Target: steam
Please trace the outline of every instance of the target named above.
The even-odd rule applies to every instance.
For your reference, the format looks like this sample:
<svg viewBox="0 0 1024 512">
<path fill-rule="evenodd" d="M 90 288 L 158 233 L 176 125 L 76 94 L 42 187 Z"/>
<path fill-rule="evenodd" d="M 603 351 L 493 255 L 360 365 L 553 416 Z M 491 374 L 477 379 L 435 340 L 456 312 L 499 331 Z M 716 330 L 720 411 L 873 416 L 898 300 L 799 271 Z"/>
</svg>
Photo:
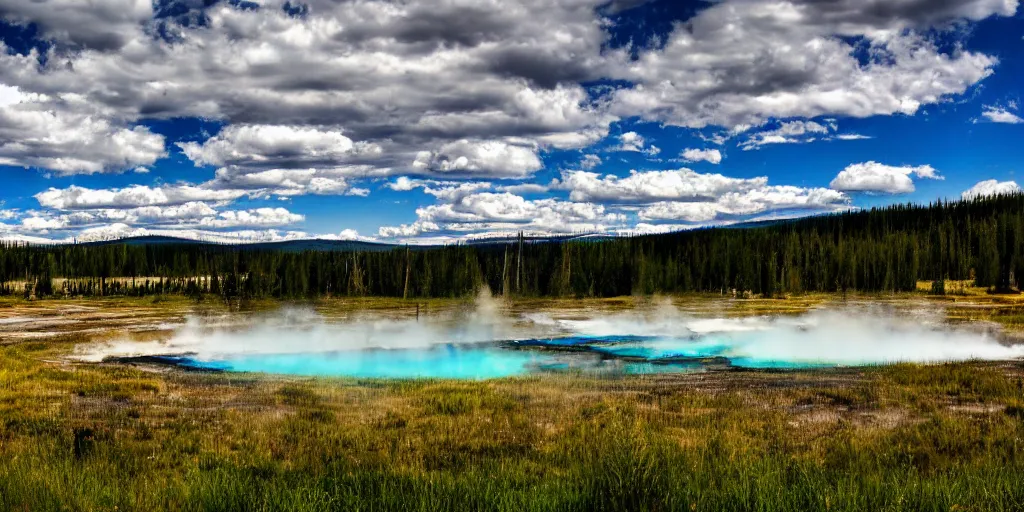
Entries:
<svg viewBox="0 0 1024 512">
<path fill-rule="evenodd" d="M 931 363 L 971 360 L 1010 360 L 1024 357 L 1024 345 L 1002 344 L 994 335 L 969 328 L 955 328 L 944 324 L 936 313 L 919 313 L 908 318 L 877 308 L 848 307 L 836 310 L 817 310 L 795 317 L 769 318 L 765 317 L 690 319 L 678 314 L 647 315 L 630 313 L 585 320 L 550 320 L 556 325 L 580 338 L 576 345 L 588 346 L 603 354 L 645 359 L 654 361 L 693 358 L 727 358 L 732 365 L 750 367 L 856 366 L 904 362 Z"/>
<path fill-rule="evenodd" d="M 413 317 L 363 313 L 344 318 L 328 318 L 308 308 L 285 308 L 271 314 L 192 317 L 161 341 L 123 339 L 78 347 L 77 358 L 88 361 L 146 356 L 180 356 L 199 366 L 232 370 L 298 374 L 384 377 L 486 378 L 520 374 L 541 369 L 608 367 L 608 360 L 622 362 L 617 371 L 663 372 L 667 368 L 683 371 L 699 370 L 708 359 L 751 368 L 778 367 L 855 366 L 907 362 L 930 363 L 970 360 L 1008 360 L 1024 358 L 1024 345 L 1001 342 L 998 336 L 979 330 L 977 326 L 955 327 L 946 324 L 941 310 L 933 308 L 898 313 L 893 309 L 860 306 L 820 309 L 796 316 L 702 317 L 681 312 L 666 301 L 652 307 L 610 314 L 599 311 L 549 311 L 511 315 L 505 305 L 483 292 L 472 309 Z"/>
<path fill-rule="evenodd" d="M 538 334 L 538 330 L 502 314 L 502 305 L 484 290 L 477 298 L 473 310 L 419 318 L 410 316 L 400 317 L 365 314 L 338 321 L 333 321 L 309 308 L 285 307 L 273 313 L 256 316 L 238 314 L 213 318 L 191 316 L 168 340 L 140 341 L 124 339 L 78 347 L 75 358 L 83 361 L 98 362 L 105 359 L 161 355 L 186 355 L 201 361 L 212 361 L 239 355 L 258 355 L 315 354 L 377 350 L 395 351 L 425 349 L 441 345 L 470 345 Z"/>
</svg>

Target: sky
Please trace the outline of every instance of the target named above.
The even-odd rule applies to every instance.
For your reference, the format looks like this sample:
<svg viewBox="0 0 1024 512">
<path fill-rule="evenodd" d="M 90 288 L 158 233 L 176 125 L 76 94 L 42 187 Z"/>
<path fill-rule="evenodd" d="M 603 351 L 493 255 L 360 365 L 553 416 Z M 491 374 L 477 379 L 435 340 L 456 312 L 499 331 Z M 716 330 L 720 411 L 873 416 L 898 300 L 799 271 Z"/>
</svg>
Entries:
<svg viewBox="0 0 1024 512">
<path fill-rule="evenodd" d="M 1024 10 L 1017 0 L 325 0 L 0 0 L 0 239 L 42 243 L 104 240 L 143 235 L 162 235 L 229 243 L 314 238 L 431 245 L 515 234 L 537 235 L 654 233 L 1018 191 L 1016 172 L 1024 172 Z"/>
</svg>

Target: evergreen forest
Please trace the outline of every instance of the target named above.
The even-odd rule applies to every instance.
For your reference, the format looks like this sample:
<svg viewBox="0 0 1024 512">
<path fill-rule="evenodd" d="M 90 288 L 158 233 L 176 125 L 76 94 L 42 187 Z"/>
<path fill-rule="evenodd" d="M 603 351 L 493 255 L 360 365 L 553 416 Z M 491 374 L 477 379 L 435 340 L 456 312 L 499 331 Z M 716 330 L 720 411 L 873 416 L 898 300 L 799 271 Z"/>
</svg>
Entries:
<svg viewBox="0 0 1024 512">
<path fill-rule="evenodd" d="M 600 239 L 546 240 L 516 239 L 487 243 L 408 248 L 397 246 L 384 250 L 276 250 L 269 246 L 221 245 L 189 242 L 150 244 L 120 242 L 47 246 L 7 243 L 0 245 L 0 294 L 42 298 L 53 297 L 182 294 L 198 297 L 217 295 L 227 298 L 307 298 L 327 296 L 373 296 L 414 298 L 467 296 L 486 286 L 496 295 L 606 297 L 636 294 L 699 292 L 753 294 L 767 297 L 800 292 L 911 291 L 920 280 L 936 281 L 940 294 L 945 280 L 967 281 L 1002 293 L 1019 289 L 1018 276 L 1024 276 L 1024 195 L 1014 194 L 926 205 L 900 205 L 742 227 L 709 228 L 665 234 Z"/>
</svg>

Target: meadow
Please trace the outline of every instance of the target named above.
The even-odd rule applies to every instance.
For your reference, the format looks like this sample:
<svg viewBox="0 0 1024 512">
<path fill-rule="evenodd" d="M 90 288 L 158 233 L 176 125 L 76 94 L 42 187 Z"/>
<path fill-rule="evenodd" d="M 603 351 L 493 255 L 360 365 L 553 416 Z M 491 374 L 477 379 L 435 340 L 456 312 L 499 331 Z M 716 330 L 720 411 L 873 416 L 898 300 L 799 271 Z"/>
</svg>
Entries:
<svg viewBox="0 0 1024 512">
<path fill-rule="evenodd" d="M 12 299 L 0 305 L 0 317 L 29 313 L 44 320 L 58 308 L 78 323 L 38 323 L 38 336 L 8 328 L 0 339 L 0 510 L 692 510 L 1022 510 L 1024 500 L 1024 363 L 1019 361 L 887 366 L 795 371 L 727 370 L 679 374 L 604 376 L 567 372 L 481 381 L 325 379 L 192 371 L 153 365 L 85 364 L 67 359 L 77 344 L 142 325 L 170 321 L 195 307 L 219 312 L 224 305 L 173 298 L 29 302 Z M 927 299 L 949 301 L 949 321 L 996 321 L 1014 333 L 1024 315 L 1018 298 L 978 295 Z M 784 299 L 715 301 L 700 297 L 679 300 L 737 315 L 795 313 L 836 296 L 810 295 Z M 366 299 L 317 302 L 321 311 L 378 308 L 413 314 L 414 301 Z M 573 307 L 627 307 L 644 298 L 573 302 Z M 523 301 L 518 308 L 561 307 L 558 301 Z M 424 312 L 452 306 L 455 301 L 420 303 Z M 909 294 L 876 299 L 894 301 L 920 299 Z"/>
</svg>

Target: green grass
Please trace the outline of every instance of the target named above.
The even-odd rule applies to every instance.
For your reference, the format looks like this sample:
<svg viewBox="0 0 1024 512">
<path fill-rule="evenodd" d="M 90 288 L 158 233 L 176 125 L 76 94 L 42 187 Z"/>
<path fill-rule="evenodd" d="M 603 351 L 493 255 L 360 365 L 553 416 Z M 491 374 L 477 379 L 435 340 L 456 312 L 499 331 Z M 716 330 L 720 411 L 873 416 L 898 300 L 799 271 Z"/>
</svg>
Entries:
<svg viewBox="0 0 1024 512">
<path fill-rule="evenodd" d="M 335 510 L 729 510 L 1024 511 L 1024 365 L 1018 363 L 966 363 L 930 366 L 904 364 L 860 369 L 788 372 L 724 371 L 701 374 L 616 377 L 548 375 L 478 382 L 279 378 L 252 375 L 151 371 L 127 366 L 65 363 L 64 358 L 86 335 L 66 334 L 46 340 L 0 345 L 0 510 L 138 511 Z M 726 313 L 797 311 L 829 297 L 735 302 Z M 332 310 L 406 307 L 408 303 L 365 301 L 318 302 L 317 307 Z M 639 298 L 587 302 L 586 307 L 630 308 Z M 112 299 L 106 307 L 152 307 L 144 301 Z M 708 307 L 706 301 L 683 299 L 682 307 Z M 423 307 L 459 307 L 461 303 L 437 301 Z M 533 308 L 551 305 L 539 300 L 512 306 Z M 160 308 L 185 307 L 173 299 Z"/>
<path fill-rule="evenodd" d="M 552 376 L 482 382 L 269 379 L 255 376 L 147 372 L 119 366 L 66 365 L 42 362 L 68 349 L 72 340 L 0 346 L 0 510 L 772 510 L 1021 510 L 1024 506 L 1024 425 L 1020 367 L 972 364 L 932 366 L 901 365 L 860 371 L 723 373 L 701 376 L 595 379 L 578 376 Z"/>
</svg>

